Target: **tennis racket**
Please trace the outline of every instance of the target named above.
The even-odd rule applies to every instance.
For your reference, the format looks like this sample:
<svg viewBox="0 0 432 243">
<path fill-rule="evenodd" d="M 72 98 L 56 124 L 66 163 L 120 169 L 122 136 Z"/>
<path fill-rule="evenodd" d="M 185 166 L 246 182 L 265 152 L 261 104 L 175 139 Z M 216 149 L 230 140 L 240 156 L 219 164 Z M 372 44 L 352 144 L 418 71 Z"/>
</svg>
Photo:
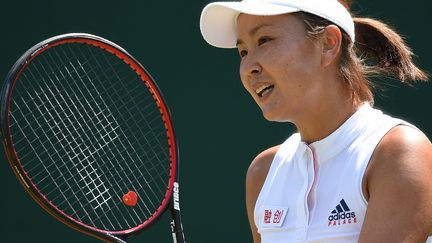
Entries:
<svg viewBox="0 0 432 243">
<path fill-rule="evenodd" d="M 121 47 L 101 37 L 82 33 L 72 33 L 53 37 L 37 44 L 21 56 L 7 75 L 0 94 L 0 117 L 2 142 L 12 170 L 26 190 L 47 212 L 65 224 L 81 232 L 107 242 L 121 242 L 147 228 L 157 221 L 164 212 L 170 210 L 172 218 L 171 225 L 174 242 L 185 243 L 180 214 L 178 172 L 178 150 L 170 113 L 160 91 L 150 75 L 140 63 Z"/>
</svg>

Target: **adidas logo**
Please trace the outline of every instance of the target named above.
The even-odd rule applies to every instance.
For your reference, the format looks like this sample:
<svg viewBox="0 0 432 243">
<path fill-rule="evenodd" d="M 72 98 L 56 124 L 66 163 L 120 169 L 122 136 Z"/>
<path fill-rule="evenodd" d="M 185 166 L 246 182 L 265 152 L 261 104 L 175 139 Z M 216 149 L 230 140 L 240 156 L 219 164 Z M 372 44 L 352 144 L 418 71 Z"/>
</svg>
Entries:
<svg viewBox="0 0 432 243">
<path fill-rule="evenodd" d="M 355 212 L 352 212 L 346 203 L 344 199 L 343 198 L 340 202 L 332 212 L 328 218 L 328 226 L 335 226 L 339 225 L 357 223 Z"/>
</svg>

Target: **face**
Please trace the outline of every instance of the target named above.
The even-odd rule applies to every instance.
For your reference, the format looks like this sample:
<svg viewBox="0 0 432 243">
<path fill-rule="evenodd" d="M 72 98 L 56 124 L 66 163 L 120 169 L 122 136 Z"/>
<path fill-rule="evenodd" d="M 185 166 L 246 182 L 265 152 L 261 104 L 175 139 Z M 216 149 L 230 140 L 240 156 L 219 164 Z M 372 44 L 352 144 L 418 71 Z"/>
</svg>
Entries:
<svg viewBox="0 0 432 243">
<path fill-rule="evenodd" d="M 289 121 L 294 123 L 308 111 L 314 110 L 319 103 L 321 97 L 320 90 L 324 88 L 320 78 L 322 72 L 321 61 L 321 50 L 317 44 L 308 37 L 303 21 L 291 14 L 272 16 L 256 16 L 241 14 L 238 18 L 237 22 L 238 50 L 241 57 L 240 74 L 243 85 L 261 109 L 266 119 L 273 121 Z"/>
</svg>

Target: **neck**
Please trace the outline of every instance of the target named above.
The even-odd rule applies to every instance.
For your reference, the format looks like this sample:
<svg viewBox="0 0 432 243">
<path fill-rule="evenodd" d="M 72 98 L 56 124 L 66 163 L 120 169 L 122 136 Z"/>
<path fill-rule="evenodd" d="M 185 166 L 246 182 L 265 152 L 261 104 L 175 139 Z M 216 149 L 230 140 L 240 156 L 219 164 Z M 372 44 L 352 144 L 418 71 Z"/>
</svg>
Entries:
<svg viewBox="0 0 432 243">
<path fill-rule="evenodd" d="M 362 104 L 359 103 L 355 104 L 352 102 L 345 101 L 343 105 L 337 104 L 327 106 L 313 112 L 307 121 L 295 124 L 301 136 L 303 141 L 309 144 L 323 139 L 328 136 L 335 131 L 347 120 L 359 109 Z"/>
<path fill-rule="evenodd" d="M 331 92 L 326 94 L 327 99 L 321 99 L 310 107 L 310 110 L 303 113 L 303 117 L 299 117 L 295 124 L 301 136 L 303 141 L 309 144 L 323 139 L 328 136 L 336 130 L 358 110 L 364 102 L 354 101 L 349 91 L 341 86 L 340 86 Z"/>
</svg>

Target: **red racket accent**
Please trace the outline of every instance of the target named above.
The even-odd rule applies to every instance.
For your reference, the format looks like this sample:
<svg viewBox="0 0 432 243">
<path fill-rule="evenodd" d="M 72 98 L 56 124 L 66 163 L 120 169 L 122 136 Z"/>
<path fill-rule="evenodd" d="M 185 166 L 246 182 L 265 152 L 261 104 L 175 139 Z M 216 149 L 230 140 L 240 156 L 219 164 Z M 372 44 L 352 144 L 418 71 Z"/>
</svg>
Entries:
<svg viewBox="0 0 432 243">
<path fill-rule="evenodd" d="M 123 202 L 125 205 L 133 207 L 136 206 L 138 199 L 138 195 L 133 191 L 129 191 L 129 192 L 125 194 L 122 198 Z"/>
</svg>

